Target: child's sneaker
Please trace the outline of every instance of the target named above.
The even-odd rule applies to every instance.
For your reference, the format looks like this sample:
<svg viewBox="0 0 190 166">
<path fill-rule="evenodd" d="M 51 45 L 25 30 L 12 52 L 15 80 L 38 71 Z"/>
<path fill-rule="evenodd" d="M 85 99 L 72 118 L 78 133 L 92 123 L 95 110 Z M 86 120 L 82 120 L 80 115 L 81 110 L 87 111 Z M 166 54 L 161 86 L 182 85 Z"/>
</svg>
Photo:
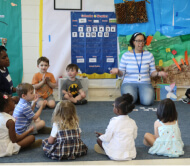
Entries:
<svg viewBox="0 0 190 166">
<path fill-rule="evenodd" d="M 38 134 L 50 134 L 52 129 L 51 127 L 45 127 L 47 126 L 43 127 L 42 129 L 38 130 Z"/>
<path fill-rule="evenodd" d="M 190 99 L 188 98 L 182 98 L 181 100 L 183 101 L 181 102 L 188 103 L 190 102 Z"/>
<path fill-rule="evenodd" d="M 107 155 L 106 154 L 105 151 L 97 144 L 95 144 L 94 146 L 94 150 L 98 153 Z"/>
<path fill-rule="evenodd" d="M 87 100 L 83 99 L 84 100 L 76 101 L 78 102 L 73 104 L 77 105 L 82 105 L 87 103 Z"/>
<path fill-rule="evenodd" d="M 40 148 L 42 144 L 42 139 L 39 139 L 37 140 L 29 146 L 28 145 L 27 149 L 31 149 Z"/>
</svg>

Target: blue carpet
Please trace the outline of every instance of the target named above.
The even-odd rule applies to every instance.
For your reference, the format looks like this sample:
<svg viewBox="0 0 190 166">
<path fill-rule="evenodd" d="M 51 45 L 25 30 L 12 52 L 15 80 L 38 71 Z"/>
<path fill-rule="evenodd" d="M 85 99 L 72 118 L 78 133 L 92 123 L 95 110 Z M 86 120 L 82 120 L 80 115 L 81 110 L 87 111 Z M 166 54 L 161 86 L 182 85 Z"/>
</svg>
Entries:
<svg viewBox="0 0 190 166">
<path fill-rule="evenodd" d="M 113 105 L 112 107 L 113 102 L 87 102 L 89 104 L 76 106 L 78 115 L 80 119 L 80 126 L 82 130 L 81 136 L 83 141 L 88 147 L 88 155 L 84 156 L 71 161 L 91 161 L 106 160 L 110 160 L 107 156 L 96 153 L 93 148 L 96 143 L 96 139 L 95 132 L 96 131 L 104 133 L 110 119 L 116 115 L 113 112 Z M 145 132 L 149 132 L 153 133 L 154 132 L 153 128 L 154 122 L 156 119 L 156 112 L 152 110 L 144 111 L 141 105 L 136 105 L 136 109 L 139 111 L 134 111 L 128 115 L 135 120 L 138 127 L 138 135 L 136 141 L 137 152 L 137 156 L 135 160 L 152 159 L 167 159 L 168 157 L 153 155 L 148 154 L 148 148 L 143 145 L 143 137 Z M 175 102 L 178 113 L 179 126 L 181 131 L 183 141 L 185 145 L 184 150 L 186 154 L 179 158 L 190 158 L 190 136 L 189 132 L 190 120 L 189 121 L 190 113 L 190 105 L 178 101 Z M 21 163 L 26 162 L 24 163 L 31 162 L 59 162 L 56 160 L 52 160 L 46 157 L 43 152 L 42 148 L 37 148 L 32 150 L 21 150 L 18 155 L 14 155 L 9 157 L 0 158 L 0 163 Z M 46 121 L 46 126 L 51 126 L 51 116 L 54 109 L 44 109 L 40 118 Z M 36 136 L 36 139 L 43 139 L 49 137 L 49 135 L 41 134 Z M 159 102 L 155 102 L 151 108 L 156 108 Z M 64 160 L 64 162 L 71 162 L 67 160 Z M 151 107 L 145 107 L 146 109 Z"/>
</svg>

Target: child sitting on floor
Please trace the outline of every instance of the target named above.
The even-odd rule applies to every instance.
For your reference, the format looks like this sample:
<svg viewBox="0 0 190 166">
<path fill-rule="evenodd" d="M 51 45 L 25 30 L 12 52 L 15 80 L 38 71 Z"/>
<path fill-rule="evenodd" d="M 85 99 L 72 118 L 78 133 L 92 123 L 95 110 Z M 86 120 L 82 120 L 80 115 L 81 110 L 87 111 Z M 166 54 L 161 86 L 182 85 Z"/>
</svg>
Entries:
<svg viewBox="0 0 190 166">
<path fill-rule="evenodd" d="M 49 158 L 54 159 L 60 160 L 65 159 L 74 159 L 83 155 L 86 155 L 88 150 L 87 146 L 83 143 L 80 137 L 81 130 L 79 127 L 79 122 L 78 118 L 74 104 L 69 101 L 60 101 L 56 106 L 55 110 L 54 110 L 52 118 L 53 127 L 52 129 L 51 134 L 48 139 L 43 140 L 43 149 L 45 153 Z"/>
<path fill-rule="evenodd" d="M 53 74 L 47 71 L 49 67 L 49 59 L 46 57 L 40 57 L 37 61 L 37 65 L 40 71 L 33 76 L 32 83 L 37 93 L 39 98 L 37 102 L 37 107 L 39 108 L 42 104 L 43 106 L 43 101 L 46 100 L 47 102 L 47 106 L 50 108 L 54 108 L 55 106 L 55 100 L 53 96 L 53 88 L 57 87 L 56 86 L 56 81 Z"/>
<path fill-rule="evenodd" d="M 129 113 L 132 112 L 135 107 L 135 105 L 131 103 L 133 102 L 133 97 L 129 94 L 123 94 L 122 96 L 115 99 L 115 101 L 113 111 L 118 116 L 111 119 L 109 124 L 106 130 L 105 134 L 100 133 L 96 132 L 98 138 L 97 141 L 98 144 L 95 144 L 94 148 L 97 153 L 99 153 L 106 154 L 110 159 L 115 160 L 131 160 L 135 158 L 136 156 L 135 140 L 137 136 L 137 127 L 135 121 L 128 116 Z"/>
<path fill-rule="evenodd" d="M 13 88 L 13 83 L 7 67 L 9 67 L 10 63 L 9 58 L 6 51 L 8 50 L 3 46 L 0 46 L 0 92 L 4 94 L 7 94 L 11 96 L 13 95 L 11 94 L 16 92 L 16 88 L 14 86 Z M 15 96 L 11 98 L 13 99 L 13 101 L 17 104 L 19 100 L 19 97 Z"/>
<path fill-rule="evenodd" d="M 186 98 L 182 98 L 182 101 L 185 103 L 190 104 L 190 88 L 187 89 L 185 94 Z"/>
<path fill-rule="evenodd" d="M 38 99 L 34 93 L 34 88 L 31 84 L 27 83 L 22 83 L 17 86 L 17 93 L 20 98 L 20 100 L 18 104 L 16 106 L 13 113 L 13 116 L 16 120 L 15 126 L 16 132 L 17 134 L 21 134 L 31 127 L 34 127 L 34 130 L 32 134 L 43 133 L 49 134 L 51 132 L 51 128 L 45 127 L 45 121 L 40 119 L 40 116 L 44 107 L 46 106 L 47 102 L 46 100 L 44 101 L 36 113 L 33 112 L 37 99 Z M 32 101 L 33 101 L 34 100 L 32 107 L 30 103 Z"/>
<path fill-rule="evenodd" d="M 64 96 L 63 95 L 64 99 L 65 99 L 69 100 L 75 104 L 78 105 L 86 104 L 87 102 L 87 100 L 85 100 L 86 95 L 84 91 L 81 89 L 83 88 L 79 79 L 76 78 L 76 76 L 78 73 L 78 66 L 75 64 L 69 64 L 66 68 L 67 74 L 69 78 L 63 82 L 62 88 L 62 92 Z"/>
<path fill-rule="evenodd" d="M 144 137 L 144 144 L 147 146 L 151 146 L 151 147 L 147 153 L 161 155 L 171 157 L 179 157 L 179 156 L 184 154 L 183 148 L 184 146 L 183 142 L 182 142 L 180 130 L 178 124 L 177 116 L 178 118 L 178 116 L 174 102 L 170 99 L 169 100 L 168 98 L 161 101 L 158 106 L 157 112 L 157 116 L 158 120 L 155 121 L 154 126 L 154 135 L 150 133 L 146 133 Z"/>
<path fill-rule="evenodd" d="M 26 131 L 22 134 L 21 135 L 17 135 L 15 131 L 15 119 L 8 113 L 13 111 L 15 105 L 13 101 L 10 96 L 6 95 L 3 95 L 0 91 L 0 157 L 9 156 L 16 154 L 19 152 L 20 148 L 24 148 L 28 147 L 34 143 L 35 139 L 36 138 L 32 135 L 29 136 L 27 135 L 33 131 L 33 128 L 31 128 Z"/>
</svg>

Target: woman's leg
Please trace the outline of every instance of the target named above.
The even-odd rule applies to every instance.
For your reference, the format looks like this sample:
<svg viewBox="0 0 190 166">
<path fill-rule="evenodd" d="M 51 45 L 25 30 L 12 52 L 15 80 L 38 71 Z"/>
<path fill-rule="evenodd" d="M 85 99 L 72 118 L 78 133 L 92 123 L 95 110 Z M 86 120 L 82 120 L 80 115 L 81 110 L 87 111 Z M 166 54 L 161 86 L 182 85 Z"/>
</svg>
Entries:
<svg viewBox="0 0 190 166">
<path fill-rule="evenodd" d="M 140 103 L 143 105 L 148 106 L 153 104 L 154 103 L 155 95 L 154 89 L 151 84 L 140 84 L 138 85 L 139 89 L 139 93 Z"/>
<path fill-rule="evenodd" d="M 125 83 L 121 85 L 121 95 L 129 93 L 130 94 L 133 96 L 133 103 L 135 103 L 137 101 L 138 97 L 138 92 L 137 88 L 138 88 L 137 84 L 133 83 Z"/>
</svg>

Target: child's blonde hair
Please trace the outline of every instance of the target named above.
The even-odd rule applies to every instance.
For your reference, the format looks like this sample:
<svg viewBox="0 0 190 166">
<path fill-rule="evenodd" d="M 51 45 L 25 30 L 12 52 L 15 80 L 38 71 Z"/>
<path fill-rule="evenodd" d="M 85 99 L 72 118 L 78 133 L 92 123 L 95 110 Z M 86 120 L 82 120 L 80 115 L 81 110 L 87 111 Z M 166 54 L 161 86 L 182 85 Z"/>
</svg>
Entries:
<svg viewBox="0 0 190 166">
<path fill-rule="evenodd" d="M 79 119 L 77 115 L 75 105 L 69 101 L 60 101 L 56 106 L 52 116 L 52 123 L 56 122 L 58 125 L 60 130 L 67 129 L 76 129 L 78 126 Z"/>
</svg>

